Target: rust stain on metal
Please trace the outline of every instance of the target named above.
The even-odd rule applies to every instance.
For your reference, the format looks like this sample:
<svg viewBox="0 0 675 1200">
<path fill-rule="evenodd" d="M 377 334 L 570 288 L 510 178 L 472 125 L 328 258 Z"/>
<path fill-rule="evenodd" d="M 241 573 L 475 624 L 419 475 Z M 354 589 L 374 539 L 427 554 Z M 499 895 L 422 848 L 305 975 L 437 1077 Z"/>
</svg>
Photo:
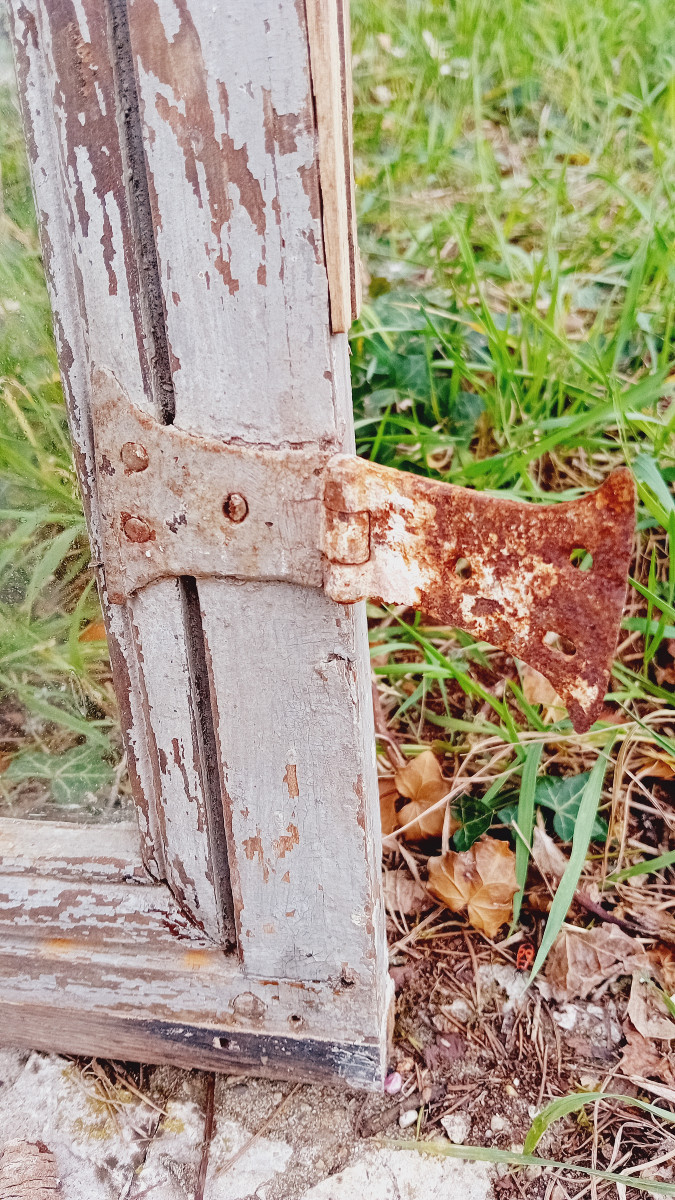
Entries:
<svg viewBox="0 0 675 1200">
<path fill-rule="evenodd" d="M 229 443 L 219 439 L 194 435 L 173 425 L 163 425 L 130 402 L 111 373 L 96 367 L 92 372 L 92 405 L 98 497 L 101 515 L 101 540 L 107 590 L 111 603 L 123 603 L 133 592 L 156 579 L 188 575 L 198 578 L 223 577 L 282 579 L 316 587 L 323 585 L 320 534 L 323 483 L 321 470 L 331 455 L 311 447 L 272 448 Z M 129 473 L 120 452 L 129 442 L 145 448 L 147 467 Z"/>
<path fill-rule="evenodd" d="M 491 496 L 391 469 L 348 455 L 333 456 L 313 445 L 276 448 L 229 443 L 160 424 L 132 404 L 109 372 L 96 368 L 93 373 L 93 419 L 106 584 L 112 603 L 121 603 L 137 589 L 157 579 L 177 576 L 276 579 L 325 590 L 334 601 L 348 604 L 372 596 L 390 603 L 409 605 L 520 658 L 543 673 L 562 697 L 577 731 L 589 729 L 603 705 L 625 597 L 635 518 L 635 486 L 626 467 L 613 472 L 598 490 L 575 501 L 540 505 Z M 145 451 L 148 466 L 129 472 L 120 449 L 131 443 Z M 295 767 L 290 763 L 284 778 L 291 800 L 299 795 Z M 146 461 L 134 450 L 133 461 Z"/>
<path fill-rule="evenodd" d="M 529 504 L 491 496 L 401 472 L 347 456 L 334 457 L 326 471 L 325 504 L 330 516 L 325 525 L 326 591 L 336 601 L 350 603 L 371 595 L 390 603 L 407 604 L 514 655 L 544 673 L 560 695 L 578 732 L 587 730 L 596 719 L 604 701 L 624 603 L 635 520 L 635 486 L 626 467 L 613 472 L 598 490 L 575 501 L 546 505 Z M 370 519 L 370 557 L 359 566 L 340 562 L 340 552 L 349 538 L 333 536 L 334 525 L 366 512 Z M 593 560 L 589 571 L 579 569 L 584 550 Z"/>
<path fill-rule="evenodd" d="M 287 787 L 289 798 L 294 799 L 299 796 L 299 791 L 297 779 L 297 768 L 295 764 L 287 764 L 283 780 Z"/>
</svg>

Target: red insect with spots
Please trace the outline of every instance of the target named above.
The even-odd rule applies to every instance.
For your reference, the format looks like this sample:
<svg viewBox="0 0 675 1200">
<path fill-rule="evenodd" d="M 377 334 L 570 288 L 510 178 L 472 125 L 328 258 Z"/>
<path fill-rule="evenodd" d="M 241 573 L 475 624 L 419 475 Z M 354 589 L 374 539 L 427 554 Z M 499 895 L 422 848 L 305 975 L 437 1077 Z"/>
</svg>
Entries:
<svg viewBox="0 0 675 1200">
<path fill-rule="evenodd" d="M 524 971 L 530 968 L 534 962 L 535 954 L 534 945 L 530 942 L 523 942 L 518 949 L 516 961 L 517 970 Z"/>
</svg>

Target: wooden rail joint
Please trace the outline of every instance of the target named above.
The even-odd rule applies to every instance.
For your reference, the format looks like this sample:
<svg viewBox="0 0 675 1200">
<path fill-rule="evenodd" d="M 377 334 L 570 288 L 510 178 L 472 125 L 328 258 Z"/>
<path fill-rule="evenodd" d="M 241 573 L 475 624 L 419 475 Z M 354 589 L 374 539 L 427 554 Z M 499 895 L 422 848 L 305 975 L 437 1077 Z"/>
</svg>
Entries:
<svg viewBox="0 0 675 1200">
<path fill-rule="evenodd" d="M 132 404 L 109 371 L 94 371 L 94 431 L 106 585 L 111 602 L 120 603 L 154 579 L 182 576 L 280 580 L 325 590 L 331 599 L 348 605 L 369 596 L 419 609 L 519 658 L 542 672 L 555 687 L 578 730 L 588 729 L 602 709 L 624 602 L 635 520 L 635 487 L 628 469 L 615 470 L 598 490 L 573 501 L 539 505 L 488 495 L 378 465 L 356 457 L 319 451 L 315 445 L 277 448 L 199 436 L 173 426 L 164 426 Z"/>
</svg>

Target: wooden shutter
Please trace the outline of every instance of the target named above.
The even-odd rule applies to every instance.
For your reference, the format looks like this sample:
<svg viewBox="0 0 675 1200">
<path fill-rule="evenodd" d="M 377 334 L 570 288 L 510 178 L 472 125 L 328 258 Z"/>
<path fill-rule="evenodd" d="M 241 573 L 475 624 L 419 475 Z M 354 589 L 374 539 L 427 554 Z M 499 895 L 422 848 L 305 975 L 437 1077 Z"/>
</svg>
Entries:
<svg viewBox="0 0 675 1200">
<path fill-rule="evenodd" d="M 354 448 L 346 329 L 357 299 L 349 158 L 347 17 L 340 2 L 266 0 L 11 0 L 21 98 L 65 394 L 107 626 L 139 821 L 143 867 L 128 830 L 111 856 L 105 828 L 82 834 L 76 866 L 60 851 L 20 850 L 24 823 L 4 823 L 3 881 L 26 921 L 4 921 L 0 998 L 6 1035 L 27 1044 L 231 1069 L 235 1064 L 374 1086 L 383 1076 L 389 998 L 379 880 L 379 832 L 365 611 L 331 602 L 322 591 L 273 580 L 179 578 L 148 583 L 122 605 L 107 601 L 92 423 L 105 420 L 91 393 L 104 371 L 138 409 L 178 428 L 235 444 L 338 452 Z"/>
</svg>

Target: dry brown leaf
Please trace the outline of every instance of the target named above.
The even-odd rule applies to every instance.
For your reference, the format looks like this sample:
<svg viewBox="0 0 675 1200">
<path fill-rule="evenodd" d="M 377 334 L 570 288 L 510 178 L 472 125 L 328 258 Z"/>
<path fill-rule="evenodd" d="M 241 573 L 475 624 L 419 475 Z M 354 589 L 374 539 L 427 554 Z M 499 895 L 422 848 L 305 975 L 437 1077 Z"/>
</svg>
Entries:
<svg viewBox="0 0 675 1200">
<path fill-rule="evenodd" d="M 623 1026 L 627 1044 L 622 1050 L 622 1056 L 618 1066 L 626 1076 L 636 1076 L 643 1078 L 654 1076 L 666 1083 L 672 1083 L 674 1079 L 671 1065 L 667 1057 L 655 1047 L 652 1040 L 645 1037 L 627 1020 Z"/>
<path fill-rule="evenodd" d="M 401 796 L 408 798 L 409 802 L 397 814 L 399 827 L 414 822 L 405 834 L 406 840 L 417 841 L 432 837 L 442 837 L 445 812 L 443 805 L 429 814 L 427 810 L 446 796 L 450 790 L 448 781 L 444 779 L 438 760 L 432 751 L 426 750 L 395 773 L 395 782 Z M 451 834 L 458 828 L 458 821 L 451 815 L 449 830 Z"/>
<path fill-rule="evenodd" d="M 644 973 L 638 970 L 633 973 L 630 996 L 627 1011 L 633 1025 L 644 1038 L 670 1041 L 675 1039 L 675 1022 L 669 1017 L 665 1006 L 650 980 L 645 978 Z"/>
<path fill-rule="evenodd" d="M 562 878 L 568 865 L 568 859 L 557 843 L 546 832 L 541 812 L 537 812 L 537 823 L 533 831 L 533 841 L 532 856 L 537 867 L 545 877 Z"/>
<path fill-rule="evenodd" d="M 388 836 L 397 828 L 399 823 L 396 808 L 396 804 L 399 794 L 395 781 L 393 777 L 378 777 L 382 836 Z"/>
<path fill-rule="evenodd" d="M 566 715 L 567 710 L 563 702 L 553 687 L 543 674 L 523 662 L 518 661 L 518 668 L 524 697 L 529 705 L 542 705 L 541 719 L 544 725 L 554 723 Z"/>
<path fill-rule="evenodd" d="M 97 621 L 90 622 L 79 635 L 78 641 L 83 642 L 87 642 L 106 639 L 106 629 L 104 621 L 101 619 Z"/>
<path fill-rule="evenodd" d="M 590 929 L 566 928 L 561 931 L 548 957 L 545 974 L 555 1000 L 562 1001 L 586 997 L 590 992 L 607 978 L 630 974 L 635 970 L 649 970 L 649 960 L 639 943 L 614 925 L 603 924 Z"/>
<path fill-rule="evenodd" d="M 406 870 L 400 869 L 393 871 L 385 870 L 383 876 L 383 890 L 384 898 L 387 909 L 407 915 L 416 915 L 433 907 L 435 903 L 423 886 L 410 876 Z"/>
<path fill-rule="evenodd" d="M 493 938 L 502 925 L 510 919 L 513 910 L 512 901 L 518 886 L 515 875 L 515 854 L 505 842 L 485 836 L 464 852 L 450 851 L 440 857 L 430 858 L 428 862 L 429 876 L 428 887 L 453 913 L 466 909 L 470 925 Z"/>
</svg>

